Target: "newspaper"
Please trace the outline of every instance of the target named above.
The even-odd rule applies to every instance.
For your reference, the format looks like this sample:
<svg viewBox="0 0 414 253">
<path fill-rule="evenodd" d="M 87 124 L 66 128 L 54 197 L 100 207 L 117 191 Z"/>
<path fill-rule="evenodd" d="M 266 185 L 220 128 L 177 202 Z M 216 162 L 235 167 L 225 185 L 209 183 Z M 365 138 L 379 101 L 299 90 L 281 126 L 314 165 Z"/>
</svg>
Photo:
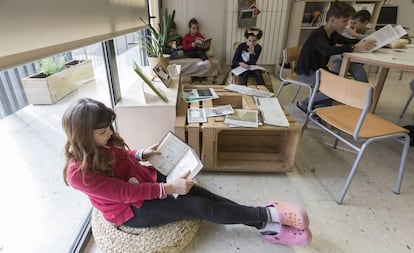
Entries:
<svg viewBox="0 0 414 253">
<path fill-rule="evenodd" d="M 378 49 L 383 47 L 388 44 L 393 42 L 393 41 L 397 40 L 407 33 L 401 25 L 397 25 L 393 27 L 393 26 L 389 24 L 375 32 L 364 38 L 364 40 L 372 40 L 376 42 L 376 46 L 367 52 L 372 52 Z"/>
<path fill-rule="evenodd" d="M 213 88 L 207 88 L 203 89 L 188 89 L 184 90 L 182 94 L 185 101 L 188 103 L 199 101 L 201 101 L 211 99 L 215 99 L 219 97 Z"/>
<path fill-rule="evenodd" d="M 261 97 L 271 97 L 275 94 L 267 91 L 257 90 L 259 89 L 257 89 L 244 86 L 235 84 L 230 84 L 226 86 L 223 89 L 236 92 L 247 95 Z"/>
</svg>

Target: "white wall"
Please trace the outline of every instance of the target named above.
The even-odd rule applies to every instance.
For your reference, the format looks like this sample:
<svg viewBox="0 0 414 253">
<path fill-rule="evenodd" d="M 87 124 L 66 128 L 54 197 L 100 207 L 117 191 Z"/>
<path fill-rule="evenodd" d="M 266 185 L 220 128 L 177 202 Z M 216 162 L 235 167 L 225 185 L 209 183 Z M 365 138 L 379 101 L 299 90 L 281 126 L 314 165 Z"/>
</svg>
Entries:
<svg viewBox="0 0 414 253">
<path fill-rule="evenodd" d="M 399 0 L 397 1 L 395 0 L 391 2 L 393 3 L 391 4 L 399 6 L 398 11 L 397 22 L 402 25 L 406 27 L 409 27 L 408 33 L 410 36 L 414 36 L 414 19 L 412 16 L 414 12 L 414 2 L 411 0 Z"/>
</svg>

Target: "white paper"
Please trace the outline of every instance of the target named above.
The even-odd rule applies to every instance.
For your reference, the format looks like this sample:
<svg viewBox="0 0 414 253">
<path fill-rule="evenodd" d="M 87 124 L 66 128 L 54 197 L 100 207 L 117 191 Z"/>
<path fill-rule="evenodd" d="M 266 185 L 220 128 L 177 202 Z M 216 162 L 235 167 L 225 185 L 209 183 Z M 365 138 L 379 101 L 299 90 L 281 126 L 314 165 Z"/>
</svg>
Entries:
<svg viewBox="0 0 414 253">
<path fill-rule="evenodd" d="M 363 39 L 366 40 L 372 40 L 376 42 L 376 46 L 367 52 L 372 52 L 398 39 L 407 33 L 400 24 L 394 27 L 389 24 L 380 29 L 380 30 L 376 31 L 365 38 Z"/>
<path fill-rule="evenodd" d="M 212 117 L 221 116 L 234 113 L 234 111 L 231 105 L 222 105 L 224 106 L 220 106 L 208 108 L 204 108 L 204 110 L 207 118 L 208 117 Z"/>
<path fill-rule="evenodd" d="M 261 70 L 266 71 L 266 69 L 258 65 L 249 65 L 248 68 L 245 68 L 241 66 L 235 67 L 237 68 L 232 69 L 232 73 L 237 76 L 238 76 L 244 72 L 248 70 L 257 70 L 257 69 Z"/>
<path fill-rule="evenodd" d="M 289 121 L 288 121 L 284 112 L 277 98 L 257 98 L 257 103 L 258 109 L 261 113 L 264 123 L 270 125 L 286 127 L 289 127 Z"/>
<path fill-rule="evenodd" d="M 244 86 L 235 84 L 230 84 L 226 86 L 223 89 L 236 92 L 247 95 L 261 97 L 271 97 L 275 94 L 267 91 L 257 90 L 259 89 L 257 89 Z"/>
</svg>

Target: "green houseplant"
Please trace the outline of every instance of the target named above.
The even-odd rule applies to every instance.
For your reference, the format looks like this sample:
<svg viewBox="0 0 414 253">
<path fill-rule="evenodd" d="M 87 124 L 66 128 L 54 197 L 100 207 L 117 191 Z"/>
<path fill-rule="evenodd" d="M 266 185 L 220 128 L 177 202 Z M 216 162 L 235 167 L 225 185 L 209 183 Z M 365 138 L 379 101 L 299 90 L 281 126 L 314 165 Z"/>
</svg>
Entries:
<svg viewBox="0 0 414 253">
<path fill-rule="evenodd" d="M 73 91 L 86 82 L 94 78 L 94 72 L 92 62 L 90 59 L 86 60 L 73 60 L 65 63 L 65 56 L 61 56 L 57 57 L 51 57 L 43 59 L 37 64 L 40 72 L 31 75 L 22 79 L 23 86 L 27 99 L 30 104 L 52 104 L 59 100 Z"/>
<path fill-rule="evenodd" d="M 166 9 L 163 16 L 161 16 L 160 21 L 158 25 L 158 29 L 154 28 L 150 23 L 147 23 L 146 27 L 150 32 L 143 38 L 142 45 L 145 49 L 149 57 L 163 57 L 163 53 L 165 50 L 168 42 L 177 38 L 179 35 L 171 35 L 170 32 L 172 25 L 174 21 L 175 14 L 175 10 L 172 11 L 172 13 L 168 13 L 168 10 Z M 145 24 L 145 22 L 141 17 L 141 19 Z"/>
</svg>

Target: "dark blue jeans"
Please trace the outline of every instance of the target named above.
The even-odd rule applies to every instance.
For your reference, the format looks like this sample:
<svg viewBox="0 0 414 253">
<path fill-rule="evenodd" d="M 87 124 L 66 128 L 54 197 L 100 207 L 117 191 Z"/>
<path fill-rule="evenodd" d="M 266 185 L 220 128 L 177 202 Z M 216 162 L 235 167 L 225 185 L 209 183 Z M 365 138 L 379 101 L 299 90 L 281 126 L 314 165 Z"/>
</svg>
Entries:
<svg viewBox="0 0 414 253">
<path fill-rule="evenodd" d="M 200 49 L 192 49 L 187 52 L 187 56 L 191 58 L 199 58 L 203 61 L 208 60 L 208 58 L 205 51 Z"/>
</svg>

